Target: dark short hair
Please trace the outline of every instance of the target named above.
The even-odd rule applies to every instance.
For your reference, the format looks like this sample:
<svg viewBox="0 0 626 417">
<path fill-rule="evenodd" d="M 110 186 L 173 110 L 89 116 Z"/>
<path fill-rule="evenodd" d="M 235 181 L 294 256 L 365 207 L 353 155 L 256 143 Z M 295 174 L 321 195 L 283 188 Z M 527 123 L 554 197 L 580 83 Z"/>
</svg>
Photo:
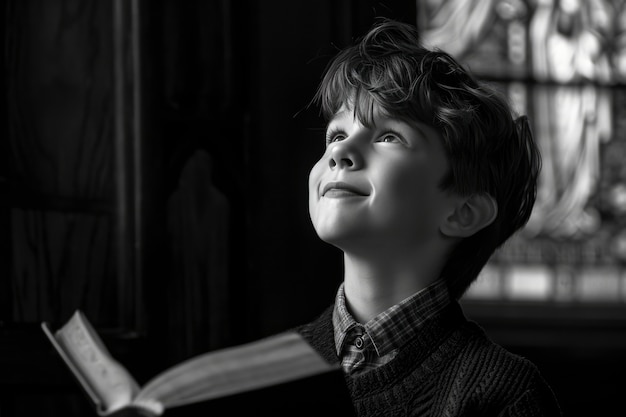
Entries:
<svg viewBox="0 0 626 417">
<path fill-rule="evenodd" d="M 330 62 L 315 97 L 326 119 L 332 118 L 347 102 L 361 123 L 368 126 L 372 124 L 376 107 L 386 116 L 423 122 L 438 129 L 442 134 L 444 145 L 450 165 L 450 171 L 442 181 L 441 188 L 467 196 L 479 193 L 488 193 L 497 201 L 498 213 L 493 223 L 457 244 L 442 271 L 453 296 L 460 297 L 476 278 L 495 250 L 528 221 L 535 201 L 541 159 L 526 117 L 516 117 L 507 101 L 494 89 L 480 83 L 450 55 L 438 49 L 428 49 L 420 44 L 418 30 L 412 25 L 388 20 L 378 22 L 354 45 L 343 50 Z"/>
</svg>

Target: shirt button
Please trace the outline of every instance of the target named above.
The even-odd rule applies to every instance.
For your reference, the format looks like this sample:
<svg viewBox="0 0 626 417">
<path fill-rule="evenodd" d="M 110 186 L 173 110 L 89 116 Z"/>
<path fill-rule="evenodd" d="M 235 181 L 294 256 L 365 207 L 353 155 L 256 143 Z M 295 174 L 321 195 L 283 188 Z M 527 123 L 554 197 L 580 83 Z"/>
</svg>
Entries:
<svg viewBox="0 0 626 417">
<path fill-rule="evenodd" d="M 355 339 L 354 344 L 357 349 L 362 349 L 364 345 L 364 341 L 362 336 L 359 336 Z"/>
</svg>

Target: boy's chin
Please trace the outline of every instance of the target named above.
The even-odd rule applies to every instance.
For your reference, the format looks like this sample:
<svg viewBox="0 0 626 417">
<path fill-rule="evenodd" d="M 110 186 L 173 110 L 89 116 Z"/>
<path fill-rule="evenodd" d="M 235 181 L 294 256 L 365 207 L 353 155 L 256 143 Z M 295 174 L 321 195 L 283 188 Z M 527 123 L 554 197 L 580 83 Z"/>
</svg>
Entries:
<svg viewBox="0 0 626 417">
<path fill-rule="evenodd" d="M 327 233 L 319 232 L 317 233 L 319 238 L 326 243 L 331 245 L 345 252 L 350 250 L 351 247 L 358 246 L 362 241 L 362 237 L 355 233 L 338 233 L 335 231 Z"/>
<path fill-rule="evenodd" d="M 331 244 L 329 245 L 337 246 L 339 242 L 343 240 L 339 234 L 334 231 L 327 231 L 316 229 L 316 233 L 319 239 L 326 243 Z"/>
</svg>

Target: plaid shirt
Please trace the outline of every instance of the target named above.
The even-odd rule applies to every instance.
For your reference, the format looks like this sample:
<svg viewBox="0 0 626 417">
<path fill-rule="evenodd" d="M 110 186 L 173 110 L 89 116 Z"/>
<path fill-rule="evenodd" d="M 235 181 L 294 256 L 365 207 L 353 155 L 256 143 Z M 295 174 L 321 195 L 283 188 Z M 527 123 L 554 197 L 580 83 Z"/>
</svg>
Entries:
<svg viewBox="0 0 626 417">
<path fill-rule="evenodd" d="M 378 315 L 363 325 L 356 322 L 347 309 L 343 283 L 337 293 L 332 317 L 336 350 L 345 372 L 349 374 L 361 373 L 382 365 L 390 361 L 402 347 L 405 341 L 411 339 L 418 333 L 422 323 L 440 311 L 451 302 L 446 284 L 443 280 L 438 280 L 424 289 L 416 293 Z"/>
</svg>

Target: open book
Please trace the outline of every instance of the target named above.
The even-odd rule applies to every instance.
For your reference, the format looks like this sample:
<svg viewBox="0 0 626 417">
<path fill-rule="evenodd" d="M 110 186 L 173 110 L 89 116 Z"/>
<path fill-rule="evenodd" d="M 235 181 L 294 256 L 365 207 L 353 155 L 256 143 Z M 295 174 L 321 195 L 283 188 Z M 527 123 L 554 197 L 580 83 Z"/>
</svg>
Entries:
<svg viewBox="0 0 626 417">
<path fill-rule="evenodd" d="M 261 390 L 263 399 L 271 395 L 270 391 L 264 392 L 263 388 L 288 385 L 286 383 L 315 378 L 340 372 L 337 367 L 329 364 L 315 352 L 297 332 L 287 332 L 246 344 L 212 352 L 197 356 L 172 367 L 157 375 L 141 387 L 124 367 L 113 358 L 92 326 L 82 312 L 78 311 L 54 334 L 46 323 L 42 323 L 42 328 L 62 358 L 96 406 L 99 415 L 109 415 L 128 408 L 133 408 L 149 415 L 161 415 L 166 409 L 231 396 L 237 399 L 231 403 L 245 403 L 246 399 L 237 398 L 237 394 Z M 348 395 L 335 387 L 332 393 L 307 393 L 308 397 L 343 396 L 349 401 Z M 292 394 L 282 392 L 275 401 L 293 400 Z M 327 382 L 319 381 L 320 384 L 328 386 Z M 260 402 L 258 396 L 252 402 Z"/>
</svg>

